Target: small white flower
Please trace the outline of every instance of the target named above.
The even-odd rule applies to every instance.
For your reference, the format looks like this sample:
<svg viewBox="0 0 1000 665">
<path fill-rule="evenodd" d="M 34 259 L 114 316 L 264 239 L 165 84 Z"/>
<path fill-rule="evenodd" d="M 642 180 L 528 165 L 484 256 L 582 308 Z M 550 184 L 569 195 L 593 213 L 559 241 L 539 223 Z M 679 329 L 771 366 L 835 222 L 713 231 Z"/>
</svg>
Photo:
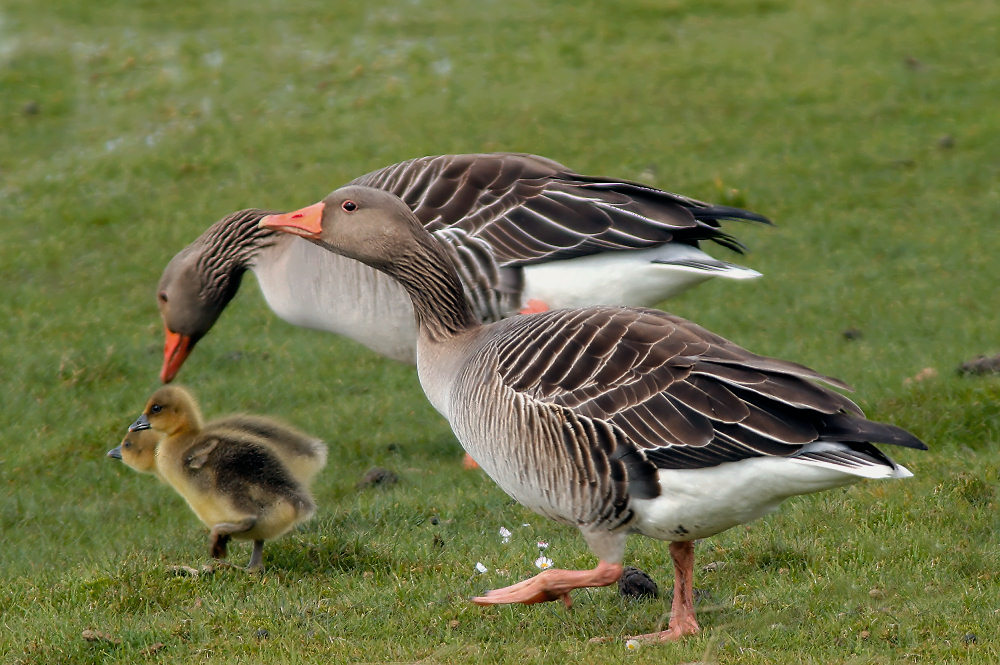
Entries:
<svg viewBox="0 0 1000 665">
<path fill-rule="evenodd" d="M 477 574 L 482 574 L 488 571 L 488 568 L 481 562 L 477 562 L 475 566 L 475 570 Z"/>
<path fill-rule="evenodd" d="M 501 526 L 499 530 L 499 534 L 502 540 L 502 543 L 509 543 L 512 532 L 505 527 Z"/>
<path fill-rule="evenodd" d="M 640 642 L 635 639 L 628 639 L 625 644 L 625 648 L 629 651 L 633 651 L 638 650 L 640 646 Z"/>
<path fill-rule="evenodd" d="M 543 551 L 547 549 L 549 547 L 549 543 L 545 541 L 538 541 L 537 544 L 539 551 Z"/>
<path fill-rule="evenodd" d="M 522 523 L 521 526 L 523 527 L 527 527 L 531 525 L 528 523 Z"/>
<path fill-rule="evenodd" d="M 552 559 L 544 556 L 540 556 L 535 560 L 534 565 L 538 568 L 544 570 L 552 567 L 553 563 Z"/>
</svg>

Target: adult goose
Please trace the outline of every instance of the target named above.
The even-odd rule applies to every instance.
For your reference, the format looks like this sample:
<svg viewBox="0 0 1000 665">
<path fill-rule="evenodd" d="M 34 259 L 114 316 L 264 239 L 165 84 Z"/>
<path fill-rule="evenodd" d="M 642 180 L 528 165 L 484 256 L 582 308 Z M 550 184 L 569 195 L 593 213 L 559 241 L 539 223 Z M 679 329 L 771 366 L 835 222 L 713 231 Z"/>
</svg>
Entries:
<svg viewBox="0 0 1000 665">
<path fill-rule="evenodd" d="M 428 230 L 444 241 L 479 320 L 492 321 L 519 311 L 599 303 L 652 305 L 710 277 L 745 279 L 759 276 L 758 272 L 713 258 L 697 248 L 701 240 L 710 240 L 738 252 L 742 245 L 719 228 L 722 220 L 768 221 L 760 215 L 736 208 L 713 205 L 632 182 L 581 175 L 552 160 L 528 154 L 495 153 L 423 157 L 376 170 L 352 182 L 393 192 L 405 202 Z M 206 334 L 236 293 L 245 270 L 254 272 L 269 307 L 289 323 L 345 335 L 388 357 L 414 363 L 415 333 L 412 310 L 403 290 L 388 278 L 355 261 L 325 252 L 304 241 L 257 227 L 266 210 L 249 209 L 233 213 L 213 225 L 168 263 L 156 294 L 166 336 L 161 381 L 172 380 L 199 339 Z"/>
<path fill-rule="evenodd" d="M 870 478 L 902 478 L 913 475 L 874 446 L 873 441 L 925 450 L 923 442 L 898 427 L 867 420 L 853 402 L 821 384 L 847 388 L 841 382 L 794 363 L 756 355 L 684 319 L 656 310 L 606 306 L 556 310 L 483 324 L 476 318 L 445 250 L 395 195 L 369 188 L 349 185 L 332 193 L 320 203 L 292 213 L 264 217 L 263 227 L 294 233 L 385 272 L 399 282 L 412 300 L 418 325 L 417 364 L 420 381 L 430 401 L 448 420 L 462 445 L 500 487 L 526 507 L 558 521 L 577 526 L 600 563 L 591 571 L 549 569 L 530 579 L 473 599 L 477 604 L 531 603 L 560 599 L 569 606 L 571 589 L 612 584 L 620 576 L 626 535 L 636 533 L 668 541 L 675 568 L 675 587 L 669 628 L 639 637 L 667 641 L 698 632 L 692 601 L 693 542 L 773 511 L 783 499 Z"/>
</svg>

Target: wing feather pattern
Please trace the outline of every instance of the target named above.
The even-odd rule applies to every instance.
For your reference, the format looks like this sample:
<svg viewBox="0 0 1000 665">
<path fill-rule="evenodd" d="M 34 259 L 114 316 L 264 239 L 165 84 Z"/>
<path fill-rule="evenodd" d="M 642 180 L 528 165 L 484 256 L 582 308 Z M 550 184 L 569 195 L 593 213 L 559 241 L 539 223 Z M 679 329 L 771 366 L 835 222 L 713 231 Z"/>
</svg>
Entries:
<svg viewBox="0 0 1000 665">
<path fill-rule="evenodd" d="M 679 317 L 658 311 L 631 308 L 601 307 L 580 310 L 563 310 L 505 320 L 505 331 L 494 338 L 498 375 L 503 384 L 535 401 L 538 408 L 563 407 L 580 417 L 612 426 L 628 438 L 622 454 L 627 454 L 629 445 L 660 468 L 698 468 L 759 456 L 821 455 L 829 463 L 858 464 L 858 459 L 888 460 L 871 445 L 871 441 L 924 449 L 924 444 L 901 428 L 866 420 L 852 400 L 826 386 L 846 385 L 796 363 L 758 356 Z M 816 451 L 809 448 L 824 440 L 856 445 L 858 456 L 849 451 Z"/>
<path fill-rule="evenodd" d="M 405 201 L 429 231 L 455 227 L 490 244 L 500 265 L 526 265 L 537 262 L 578 257 L 605 251 L 649 248 L 671 241 L 697 246 L 699 241 L 710 240 L 739 253 L 744 249 L 736 239 L 720 230 L 722 220 L 745 220 L 769 223 L 766 218 L 746 210 L 714 205 L 632 182 L 580 175 L 557 162 L 533 155 L 512 153 L 429 156 L 406 161 L 364 175 L 351 182 L 391 191 Z"/>
<path fill-rule="evenodd" d="M 499 267 L 490 248 L 484 241 L 473 237 L 458 228 L 441 229 L 433 234 L 439 241 L 459 274 L 460 280 L 466 295 L 480 321 L 488 322 L 500 320 L 516 311 L 520 298 L 520 275 L 503 273 L 520 273 L 521 267 Z"/>
</svg>

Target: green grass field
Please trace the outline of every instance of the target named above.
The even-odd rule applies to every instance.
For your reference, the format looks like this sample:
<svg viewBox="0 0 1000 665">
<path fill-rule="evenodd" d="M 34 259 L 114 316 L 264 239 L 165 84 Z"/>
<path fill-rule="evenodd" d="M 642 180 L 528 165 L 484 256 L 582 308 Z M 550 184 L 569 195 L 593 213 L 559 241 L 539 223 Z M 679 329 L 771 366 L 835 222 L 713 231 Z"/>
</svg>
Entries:
<svg viewBox="0 0 1000 665">
<path fill-rule="evenodd" d="M 0 663 L 501 663 L 997 663 L 1000 656 L 1000 376 L 958 376 L 960 362 L 1000 351 L 1000 111 L 1000 5 L 984 0 L 882 2 L 673 0 L 622 3 L 407 0 L 374 3 L 7 0 L 0 4 L 0 588 Z M 479 609 L 465 598 L 532 574 L 538 539 L 561 568 L 595 565 L 579 535 L 516 506 L 482 474 L 464 472 L 451 431 L 424 400 L 412 368 L 388 362 L 345 340 L 289 326 L 269 313 L 252 279 L 189 360 L 178 379 L 197 393 L 209 417 L 242 410 L 273 414 L 329 441 L 332 459 L 315 486 L 319 511 L 312 523 L 267 547 L 263 577 L 227 570 L 195 578 L 169 575 L 170 566 L 207 562 L 207 532 L 170 489 L 105 458 L 156 386 L 163 340 L 153 293 L 167 259 L 217 219 L 241 207 L 298 208 L 368 170 L 418 155 L 492 150 L 535 151 L 587 173 L 638 179 L 699 198 L 748 207 L 775 219 L 776 228 L 730 226 L 752 251 L 738 260 L 766 274 L 755 282 L 704 285 L 665 306 L 757 352 L 796 360 L 850 382 L 869 416 L 906 427 L 928 442 L 930 452 L 891 451 L 917 474 L 907 482 L 870 483 L 791 500 L 775 515 L 699 543 L 695 569 L 702 634 L 682 643 L 626 651 L 623 641 L 588 645 L 587 637 L 652 631 L 666 621 L 670 600 L 626 602 L 611 588 L 577 594 L 572 612 L 554 604 Z M 626 556 L 670 590 L 671 570 L 665 544 L 635 537 Z M 358 490 L 354 484 L 375 464 L 397 472 L 399 485 Z M 244 564 L 250 547 L 236 544 L 230 556 Z M 507 545 L 497 535 L 502 525 L 514 531 Z"/>
</svg>

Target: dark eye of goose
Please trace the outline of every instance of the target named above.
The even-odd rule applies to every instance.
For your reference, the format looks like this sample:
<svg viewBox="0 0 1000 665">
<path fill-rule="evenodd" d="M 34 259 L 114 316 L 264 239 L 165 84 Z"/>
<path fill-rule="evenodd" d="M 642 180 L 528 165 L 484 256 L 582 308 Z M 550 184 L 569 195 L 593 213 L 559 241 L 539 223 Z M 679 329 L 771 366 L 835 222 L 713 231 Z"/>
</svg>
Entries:
<svg viewBox="0 0 1000 665">
<path fill-rule="evenodd" d="M 357 204 L 351 200 L 345 200 L 342 204 L 343 209 L 348 212 L 352 212 L 357 209 Z"/>
<path fill-rule="evenodd" d="M 150 412 L 153 414 L 156 414 L 162 411 L 162 406 L 158 404 L 153 404 L 150 408 Z"/>
<path fill-rule="evenodd" d="M 166 293 L 167 292 L 160 292 L 158 295 L 159 300 L 163 303 L 165 303 L 168 301 L 168 297 Z"/>
</svg>

